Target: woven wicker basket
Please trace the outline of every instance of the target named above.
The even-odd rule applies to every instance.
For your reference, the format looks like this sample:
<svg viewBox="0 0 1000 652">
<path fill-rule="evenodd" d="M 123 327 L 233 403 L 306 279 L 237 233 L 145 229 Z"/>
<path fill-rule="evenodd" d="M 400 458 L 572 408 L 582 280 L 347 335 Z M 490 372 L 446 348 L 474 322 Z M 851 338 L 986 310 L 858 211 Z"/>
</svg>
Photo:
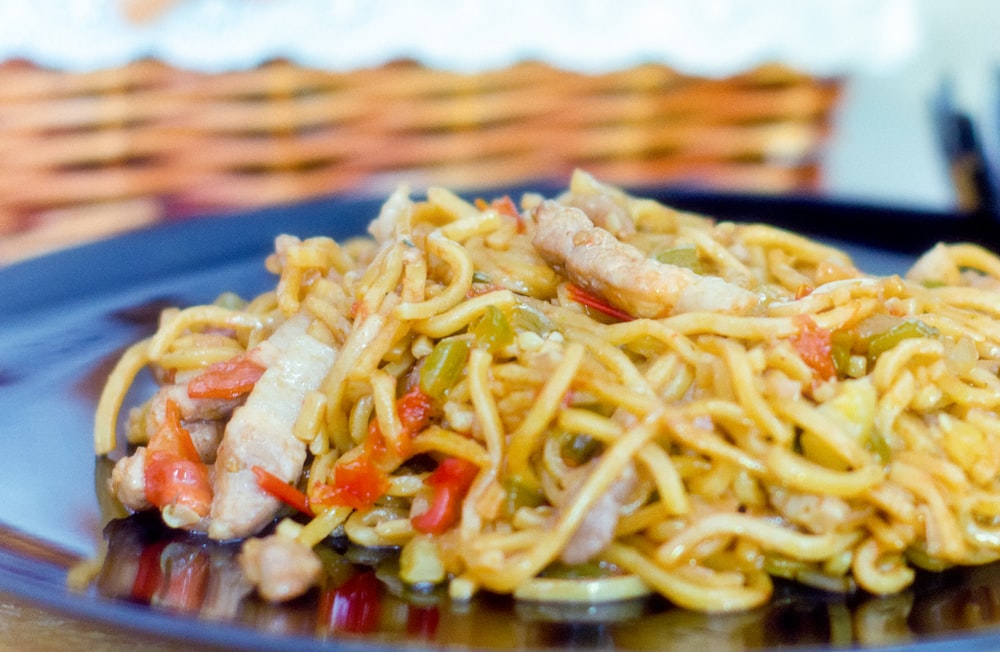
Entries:
<svg viewBox="0 0 1000 652">
<path fill-rule="evenodd" d="M 344 73 L 317 71 L 278 61 L 244 72 L 204 74 L 181 70 L 153 61 L 142 61 L 117 69 L 81 74 L 46 70 L 21 62 L 0 63 L 0 263 L 164 219 L 285 202 L 336 192 L 384 193 L 403 180 L 418 189 L 427 183 L 462 188 L 540 180 L 563 180 L 579 165 L 605 180 L 621 184 L 684 183 L 716 188 L 777 192 L 812 190 L 818 182 L 819 153 L 840 88 L 837 80 L 821 80 L 775 65 L 724 79 L 690 78 L 662 65 L 646 65 L 602 76 L 575 74 L 537 63 L 526 63 L 490 73 L 467 75 L 431 70 L 409 62 Z"/>
</svg>

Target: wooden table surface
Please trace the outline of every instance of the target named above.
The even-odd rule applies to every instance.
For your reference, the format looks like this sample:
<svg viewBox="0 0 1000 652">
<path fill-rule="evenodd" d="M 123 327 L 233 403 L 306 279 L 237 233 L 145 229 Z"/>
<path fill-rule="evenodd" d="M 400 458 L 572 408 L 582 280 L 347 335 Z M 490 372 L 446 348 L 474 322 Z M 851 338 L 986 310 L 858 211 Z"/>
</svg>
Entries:
<svg viewBox="0 0 1000 652">
<path fill-rule="evenodd" d="M 143 652 L 175 652 L 192 649 L 189 643 L 159 639 L 149 635 L 118 629 L 103 623 L 82 620 L 44 608 L 16 596 L 0 592 L 0 652 L 37 652 L 80 650 L 110 652 L 121 652 L 139 650 Z M 221 652 L 222 648 L 198 647 L 207 652 L 217 650 Z"/>
</svg>

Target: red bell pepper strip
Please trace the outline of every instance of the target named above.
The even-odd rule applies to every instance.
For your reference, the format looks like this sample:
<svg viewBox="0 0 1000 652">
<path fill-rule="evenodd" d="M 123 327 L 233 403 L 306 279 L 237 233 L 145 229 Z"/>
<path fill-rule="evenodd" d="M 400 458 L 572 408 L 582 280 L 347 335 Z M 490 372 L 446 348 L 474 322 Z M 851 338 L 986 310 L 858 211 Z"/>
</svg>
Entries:
<svg viewBox="0 0 1000 652">
<path fill-rule="evenodd" d="M 150 439 L 144 469 L 144 488 L 147 500 L 153 505 L 161 509 L 171 504 L 180 504 L 188 506 L 201 516 L 208 515 L 213 493 L 207 466 L 203 464 L 188 431 L 181 424 L 180 409 L 174 401 L 168 400 L 165 407 L 165 418 L 163 423 Z"/>
<path fill-rule="evenodd" d="M 311 518 L 315 515 L 311 508 L 309 498 L 301 491 L 265 469 L 255 465 L 251 469 L 255 476 L 259 487 L 265 492 L 282 502 Z"/>
<path fill-rule="evenodd" d="M 821 379 L 828 380 L 836 376 L 836 369 L 833 357 L 832 332 L 817 325 L 809 315 L 801 314 L 795 316 L 793 320 L 800 330 L 791 340 L 794 347 L 803 361 L 815 371 Z"/>
<path fill-rule="evenodd" d="M 147 449 L 150 453 L 159 452 L 165 452 L 173 454 L 183 459 L 193 462 L 201 462 L 200 456 L 187 429 L 182 425 L 180 409 L 177 403 L 173 399 L 168 399 L 165 404 L 164 421 L 148 442 Z"/>
<path fill-rule="evenodd" d="M 432 500 L 428 510 L 411 518 L 414 528 L 421 532 L 432 534 L 441 534 L 458 521 L 461 503 L 479 470 L 479 466 L 460 458 L 445 458 L 425 481 L 434 489 Z"/>
<path fill-rule="evenodd" d="M 200 516 L 208 516 L 212 499 L 212 488 L 209 480 L 206 466 L 199 462 L 192 462 L 165 452 L 155 452 L 147 455 L 144 471 L 144 481 L 146 498 L 153 505 L 161 509 L 171 504 L 184 505 L 190 508 Z"/>
<path fill-rule="evenodd" d="M 374 504 L 376 500 L 385 494 L 389 488 L 388 473 L 377 466 L 369 455 L 364 453 L 346 462 L 339 461 L 335 466 L 334 484 L 319 484 L 315 487 L 312 502 L 325 505 L 336 505 L 349 507 L 355 509 L 364 509 Z"/>
<path fill-rule="evenodd" d="M 428 426 L 433 413 L 434 400 L 420 388 L 419 384 L 415 384 L 412 388 L 397 400 L 397 411 L 401 426 L 401 433 L 394 452 L 404 459 L 409 456 L 409 445 L 413 437 Z"/>
<path fill-rule="evenodd" d="M 245 353 L 231 359 L 218 362 L 209 366 L 200 374 L 189 381 L 188 386 L 188 397 L 195 398 L 232 399 L 249 393 L 266 369 L 250 359 Z"/>
<path fill-rule="evenodd" d="M 396 407 L 401 426 L 399 436 L 393 441 L 386 441 L 375 419 L 371 421 L 362 453 L 356 457 L 339 459 L 334 468 L 333 484 L 318 483 L 314 488 L 311 499 L 314 504 L 347 506 L 357 510 L 369 507 L 389 489 L 389 472 L 409 456 L 410 444 L 413 436 L 426 428 L 432 416 L 434 400 L 415 384 L 409 391 L 397 400 Z"/>
<path fill-rule="evenodd" d="M 566 283 L 566 289 L 571 299 L 590 308 L 621 321 L 630 321 L 636 318 L 624 311 L 609 304 L 605 301 L 591 294 L 582 288 L 572 283 Z"/>
</svg>

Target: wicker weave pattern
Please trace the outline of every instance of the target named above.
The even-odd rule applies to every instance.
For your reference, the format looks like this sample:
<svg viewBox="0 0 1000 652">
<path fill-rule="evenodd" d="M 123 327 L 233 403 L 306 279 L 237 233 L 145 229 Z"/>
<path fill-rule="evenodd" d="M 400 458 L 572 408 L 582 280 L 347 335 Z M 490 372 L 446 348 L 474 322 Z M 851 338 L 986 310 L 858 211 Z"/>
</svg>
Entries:
<svg viewBox="0 0 1000 652">
<path fill-rule="evenodd" d="M 0 262 L 40 250 L 135 227 L 166 218 L 291 201 L 334 192 L 383 193 L 402 180 L 417 188 L 427 184 L 472 187 L 540 179 L 563 180 L 576 165 L 615 183 L 689 182 L 712 187 L 779 192 L 812 188 L 817 182 L 817 157 L 839 86 L 775 66 L 722 80 L 685 77 L 662 65 L 648 65 L 601 76 L 574 74 L 533 62 L 475 76 L 441 72 L 402 62 L 368 70 L 339 73 L 315 71 L 278 61 L 251 71 L 212 75 L 178 70 L 153 61 L 141 61 L 124 68 L 85 74 L 56 73 L 13 61 L 0 67 Z"/>
</svg>

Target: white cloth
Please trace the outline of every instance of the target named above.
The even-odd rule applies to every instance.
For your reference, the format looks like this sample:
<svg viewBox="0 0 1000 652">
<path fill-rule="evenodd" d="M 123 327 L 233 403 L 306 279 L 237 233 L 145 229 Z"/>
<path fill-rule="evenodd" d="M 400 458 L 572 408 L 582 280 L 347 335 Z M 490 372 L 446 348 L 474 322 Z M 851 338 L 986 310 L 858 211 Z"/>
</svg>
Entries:
<svg viewBox="0 0 1000 652">
<path fill-rule="evenodd" d="M 826 75 L 887 69 L 908 58 L 917 45 L 920 29 L 910 0 L 515 0 L 176 0 L 149 21 L 129 21 L 122 10 L 126 0 L 0 0 L 0 60 L 22 58 L 47 66 L 76 71 L 118 66 L 143 57 L 155 57 L 177 66 L 209 72 L 246 69 L 276 56 L 326 70 L 350 70 L 406 56 L 433 67 L 466 72 L 502 67 L 519 60 L 535 59 L 573 70 L 600 72 L 652 61 L 668 64 L 688 73 L 721 77 L 766 62 L 783 62 L 807 72 Z"/>
</svg>

